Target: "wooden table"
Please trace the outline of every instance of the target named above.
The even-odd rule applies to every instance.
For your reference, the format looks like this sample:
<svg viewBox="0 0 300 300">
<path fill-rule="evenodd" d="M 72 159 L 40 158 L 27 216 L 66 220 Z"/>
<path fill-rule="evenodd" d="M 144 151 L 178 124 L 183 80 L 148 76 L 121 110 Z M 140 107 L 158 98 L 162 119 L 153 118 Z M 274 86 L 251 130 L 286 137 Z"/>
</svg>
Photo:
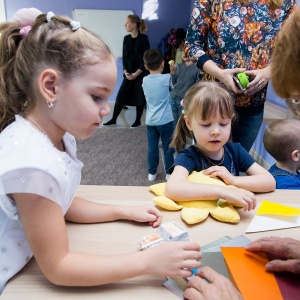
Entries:
<svg viewBox="0 0 300 300">
<path fill-rule="evenodd" d="M 162 285 L 166 278 L 155 276 L 143 276 L 120 282 L 97 287 L 80 288 L 55 286 L 46 280 L 33 258 L 23 270 L 16 275 L 8 284 L 1 296 L 1 300 L 8 299 L 74 299 L 118 299 L 122 300 L 131 299 L 179 299 Z M 138 240 L 144 236 L 157 231 L 146 224 L 126 221 L 118 221 L 109 223 L 85 225 L 68 223 L 67 226 L 71 250 L 94 254 L 109 255 L 130 253 L 140 250 Z M 266 236 L 274 236 L 300 238 L 299 228 L 286 229 L 249 234 L 245 234 L 247 227 L 254 215 L 254 211 L 246 213 L 239 209 L 241 220 L 239 224 L 229 224 L 218 222 L 210 217 L 202 223 L 190 226 L 183 222 L 180 217 L 180 211 L 171 212 L 163 210 L 164 217 L 163 222 L 175 221 L 187 230 L 191 241 L 197 241 L 200 245 L 204 245 L 226 235 L 233 237 L 244 234 L 251 240 Z M 149 192 L 147 187 L 117 186 L 79 186 L 77 195 L 95 201 L 105 203 L 127 205 L 135 205 L 152 203 L 153 194 Z M 265 199 L 270 201 L 299 207 L 300 191 L 277 190 L 272 193 L 258 194 L 257 198 L 259 202 Z"/>
</svg>

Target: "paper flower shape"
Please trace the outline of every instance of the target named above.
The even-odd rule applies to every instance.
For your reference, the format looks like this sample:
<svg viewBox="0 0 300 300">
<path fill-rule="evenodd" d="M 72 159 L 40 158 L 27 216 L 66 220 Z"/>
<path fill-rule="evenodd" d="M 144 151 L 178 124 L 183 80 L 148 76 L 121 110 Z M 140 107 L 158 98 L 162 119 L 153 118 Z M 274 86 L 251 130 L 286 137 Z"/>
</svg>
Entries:
<svg viewBox="0 0 300 300">
<path fill-rule="evenodd" d="M 176 202 L 168 198 L 164 195 L 166 184 L 165 182 L 163 183 L 155 184 L 150 186 L 149 189 L 152 192 L 157 196 L 153 198 L 153 202 L 158 206 L 164 209 L 172 211 L 177 211 L 181 210 L 181 217 L 186 223 L 190 224 L 194 224 L 199 223 L 206 219 L 210 215 L 214 218 L 222 222 L 233 223 L 237 223 L 240 221 L 240 217 L 237 211 L 233 206 L 242 207 L 237 205 L 233 205 L 222 199 L 211 200 L 207 200 L 179 201 Z M 201 183 L 206 184 L 226 186 L 224 182 L 218 179 L 209 177 L 202 172 L 195 172 L 191 173 L 188 177 L 188 181 Z M 227 186 L 229 187 L 236 188 L 233 186 Z"/>
</svg>

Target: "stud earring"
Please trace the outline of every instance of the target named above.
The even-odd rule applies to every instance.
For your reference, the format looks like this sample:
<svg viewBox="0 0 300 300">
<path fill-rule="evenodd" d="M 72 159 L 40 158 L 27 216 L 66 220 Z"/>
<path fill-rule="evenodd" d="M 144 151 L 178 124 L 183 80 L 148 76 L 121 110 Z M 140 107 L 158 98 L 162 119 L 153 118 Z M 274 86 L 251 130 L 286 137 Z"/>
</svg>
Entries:
<svg viewBox="0 0 300 300">
<path fill-rule="evenodd" d="M 53 108 L 54 106 L 53 102 L 47 102 L 47 104 L 49 108 Z"/>
</svg>

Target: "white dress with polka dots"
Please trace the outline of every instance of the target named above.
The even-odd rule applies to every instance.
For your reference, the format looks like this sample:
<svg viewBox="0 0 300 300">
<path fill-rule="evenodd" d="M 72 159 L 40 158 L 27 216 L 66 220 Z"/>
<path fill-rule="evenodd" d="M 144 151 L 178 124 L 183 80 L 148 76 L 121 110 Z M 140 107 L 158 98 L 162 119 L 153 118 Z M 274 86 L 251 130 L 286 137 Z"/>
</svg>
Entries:
<svg viewBox="0 0 300 300">
<path fill-rule="evenodd" d="M 72 202 L 77 187 L 80 182 L 83 163 L 76 158 L 76 142 L 74 137 L 66 133 L 63 139 L 66 151 L 62 152 L 56 149 L 46 135 L 39 131 L 23 118 L 17 115 L 15 121 L 0 134 L 0 294 L 9 279 L 22 269 L 32 256 L 32 252 L 27 242 L 15 203 L 7 195 L 13 193 L 30 193 L 39 195 L 45 197 L 61 206 L 63 215 L 66 213 Z"/>
</svg>

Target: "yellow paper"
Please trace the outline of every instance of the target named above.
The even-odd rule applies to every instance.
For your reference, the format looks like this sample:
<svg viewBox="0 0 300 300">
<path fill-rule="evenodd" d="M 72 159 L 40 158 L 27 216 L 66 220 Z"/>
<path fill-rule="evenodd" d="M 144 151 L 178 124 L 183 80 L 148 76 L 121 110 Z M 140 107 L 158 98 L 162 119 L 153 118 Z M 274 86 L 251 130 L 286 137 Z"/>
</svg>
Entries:
<svg viewBox="0 0 300 300">
<path fill-rule="evenodd" d="M 287 206 L 280 204 L 279 204 L 265 200 L 263 200 L 261 205 L 258 210 L 256 214 L 258 215 L 261 214 L 268 214 L 286 216 L 295 216 L 300 215 L 300 209 L 293 207 Z"/>
</svg>

